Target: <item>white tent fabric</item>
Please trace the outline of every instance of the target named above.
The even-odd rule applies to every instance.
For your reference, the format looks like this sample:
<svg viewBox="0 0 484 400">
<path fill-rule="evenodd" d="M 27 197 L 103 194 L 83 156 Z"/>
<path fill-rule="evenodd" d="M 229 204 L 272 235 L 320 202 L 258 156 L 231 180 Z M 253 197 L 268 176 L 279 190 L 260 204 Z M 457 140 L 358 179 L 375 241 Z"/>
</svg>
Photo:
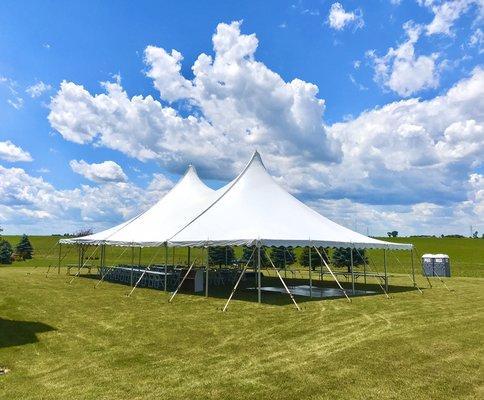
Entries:
<svg viewBox="0 0 484 400">
<path fill-rule="evenodd" d="M 225 188 L 213 202 L 175 234 L 167 243 L 171 246 L 253 245 L 257 243 L 267 246 L 306 246 L 310 245 L 336 247 L 377 248 L 411 250 L 413 245 L 392 243 L 371 238 L 348 229 L 324 217 L 301 202 L 276 183 L 266 170 L 258 152 L 255 152 L 252 158 L 240 175 L 230 183 Z"/>
<path fill-rule="evenodd" d="M 205 185 L 198 176 L 194 167 L 190 165 L 184 176 L 165 196 L 152 207 L 145 212 L 119 225 L 104 231 L 91 235 L 77 238 L 65 239 L 59 241 L 64 244 L 102 244 L 145 247 L 152 246 L 158 246 L 164 243 L 215 200 L 220 194 L 223 189 L 216 191 Z"/>
</svg>

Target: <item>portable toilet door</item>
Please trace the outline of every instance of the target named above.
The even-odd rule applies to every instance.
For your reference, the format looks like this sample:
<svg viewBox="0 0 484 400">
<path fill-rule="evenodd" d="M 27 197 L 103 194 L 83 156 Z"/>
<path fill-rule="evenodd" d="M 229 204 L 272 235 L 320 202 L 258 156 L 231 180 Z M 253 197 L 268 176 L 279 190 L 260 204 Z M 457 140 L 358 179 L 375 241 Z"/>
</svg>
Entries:
<svg viewBox="0 0 484 400">
<path fill-rule="evenodd" d="M 432 254 L 424 254 L 421 259 L 422 265 L 422 274 L 425 276 L 430 277 L 434 276 L 434 255 Z"/>
<path fill-rule="evenodd" d="M 434 275 L 442 277 L 450 277 L 450 259 L 448 255 L 446 254 L 435 254 L 434 257 Z"/>
</svg>

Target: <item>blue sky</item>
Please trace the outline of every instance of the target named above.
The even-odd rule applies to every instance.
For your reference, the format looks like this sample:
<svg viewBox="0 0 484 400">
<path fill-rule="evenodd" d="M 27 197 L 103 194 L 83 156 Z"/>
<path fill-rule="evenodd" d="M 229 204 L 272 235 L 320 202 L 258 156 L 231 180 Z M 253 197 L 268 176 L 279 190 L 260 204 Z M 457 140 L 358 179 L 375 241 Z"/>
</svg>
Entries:
<svg viewBox="0 0 484 400">
<path fill-rule="evenodd" d="M 270 170 L 291 192 L 327 216 L 351 228 L 377 235 L 395 229 L 404 233 L 468 233 L 471 225 L 484 231 L 483 122 L 483 3 L 477 0 L 378 0 L 370 2 L 352 1 L 243 1 L 116 2 L 4 1 L 0 7 L 0 224 L 7 233 L 45 233 L 72 231 L 88 225 L 101 230 L 150 205 L 176 181 L 190 161 L 212 187 L 233 178 L 257 147 Z"/>
</svg>

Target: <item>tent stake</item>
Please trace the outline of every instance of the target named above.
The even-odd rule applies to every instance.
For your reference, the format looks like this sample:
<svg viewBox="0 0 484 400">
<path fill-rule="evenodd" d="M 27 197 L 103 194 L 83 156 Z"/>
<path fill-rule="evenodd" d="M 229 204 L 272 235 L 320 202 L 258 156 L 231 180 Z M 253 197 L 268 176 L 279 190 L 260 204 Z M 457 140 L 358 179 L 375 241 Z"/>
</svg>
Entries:
<svg viewBox="0 0 484 400">
<path fill-rule="evenodd" d="M 348 301 L 351 302 L 351 300 L 348 296 L 345 290 L 340 283 L 329 266 L 326 262 L 323 257 L 319 251 L 316 247 L 314 247 L 316 251 L 325 265 L 328 270 L 339 287 L 343 292 Z"/>
<path fill-rule="evenodd" d="M 250 262 L 253 257 L 255 252 L 255 247 L 249 259 L 245 265 L 237 281 L 236 282 L 232 291 L 222 311 L 225 312 L 228 306 L 228 305 L 236 291 L 241 280 L 244 275 L 245 272 L 250 263 Z"/>
<path fill-rule="evenodd" d="M 169 300 L 169 303 L 171 303 L 173 299 L 183 284 L 185 280 L 190 272 L 196 261 L 196 257 L 195 259 L 187 271 L 176 289 L 173 293 Z"/>
<path fill-rule="evenodd" d="M 276 272 L 285 289 L 287 293 L 290 297 L 298 311 L 300 311 L 300 308 L 294 298 L 293 294 L 291 293 L 282 277 L 272 261 L 269 255 L 264 251 L 272 266 Z M 260 254 L 259 252 L 259 256 L 260 258 Z"/>
</svg>

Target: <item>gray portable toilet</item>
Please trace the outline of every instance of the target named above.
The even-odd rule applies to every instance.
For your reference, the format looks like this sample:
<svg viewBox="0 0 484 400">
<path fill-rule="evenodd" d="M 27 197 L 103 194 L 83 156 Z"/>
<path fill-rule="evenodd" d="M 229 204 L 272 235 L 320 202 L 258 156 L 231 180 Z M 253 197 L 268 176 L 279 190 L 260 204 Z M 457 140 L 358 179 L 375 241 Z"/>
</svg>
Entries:
<svg viewBox="0 0 484 400">
<path fill-rule="evenodd" d="M 450 277 L 450 259 L 448 255 L 444 254 L 424 254 L 422 257 L 422 273 L 427 276 L 432 277 L 430 276 Z"/>
</svg>

